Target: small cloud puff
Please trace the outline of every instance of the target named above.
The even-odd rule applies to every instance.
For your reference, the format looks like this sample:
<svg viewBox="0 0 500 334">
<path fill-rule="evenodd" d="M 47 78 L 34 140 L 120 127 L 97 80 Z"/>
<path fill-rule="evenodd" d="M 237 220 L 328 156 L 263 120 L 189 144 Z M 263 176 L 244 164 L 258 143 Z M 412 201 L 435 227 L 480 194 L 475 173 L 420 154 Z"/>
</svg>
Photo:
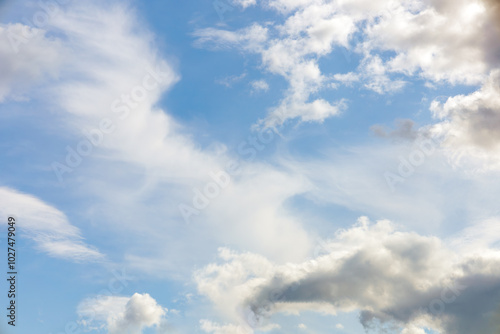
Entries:
<svg viewBox="0 0 500 334">
<path fill-rule="evenodd" d="M 267 82 L 264 80 L 254 80 L 256 81 L 252 81 L 250 84 L 252 88 L 252 92 L 266 92 L 269 90 L 269 86 Z"/>
<path fill-rule="evenodd" d="M 100 296 L 96 298 L 88 299 L 84 300 L 78 307 L 78 313 L 80 317 L 80 323 L 89 329 L 96 328 L 106 328 L 109 334 L 120 334 L 124 333 L 133 334 L 142 334 L 144 329 L 154 327 L 158 328 L 166 323 L 165 316 L 168 310 L 160 305 L 148 294 L 142 294 L 136 293 L 131 297 L 105 296 Z"/>
</svg>

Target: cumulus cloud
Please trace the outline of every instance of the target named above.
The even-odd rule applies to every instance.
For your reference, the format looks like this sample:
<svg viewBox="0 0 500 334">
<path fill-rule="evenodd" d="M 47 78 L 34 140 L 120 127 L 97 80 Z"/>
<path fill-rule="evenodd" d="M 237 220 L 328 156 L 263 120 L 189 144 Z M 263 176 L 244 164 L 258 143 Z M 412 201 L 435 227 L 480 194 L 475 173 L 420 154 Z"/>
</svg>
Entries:
<svg viewBox="0 0 500 334">
<path fill-rule="evenodd" d="M 257 128 L 264 128 L 280 126 L 288 120 L 297 118 L 303 121 L 313 121 L 320 122 L 339 113 L 339 105 L 344 102 L 333 102 L 322 99 L 311 98 L 313 94 L 325 86 L 329 79 L 321 73 L 318 63 L 319 58 L 329 54 L 335 46 L 347 46 L 350 35 L 356 30 L 352 18 L 339 12 L 335 4 L 321 1 L 312 2 L 307 6 L 301 7 L 305 3 L 299 1 L 295 4 L 287 2 L 282 3 L 275 1 L 269 4 L 271 7 L 286 11 L 289 6 L 300 9 L 290 15 L 282 25 L 274 24 L 269 27 L 265 27 L 256 23 L 249 27 L 236 31 L 232 31 L 210 28 L 198 30 L 194 34 L 197 39 L 195 45 L 209 48 L 236 47 L 261 55 L 262 63 L 268 72 L 284 77 L 289 82 L 289 87 L 284 98 L 278 106 L 272 109 L 269 115 L 257 123 Z"/>
<path fill-rule="evenodd" d="M 80 318 L 80 323 L 89 329 L 96 329 L 101 328 L 106 329 L 109 334 L 141 334 L 147 328 L 158 328 L 166 322 L 165 317 L 167 310 L 160 305 L 148 294 L 142 294 L 136 293 L 130 297 L 106 296 L 99 296 L 95 298 L 86 299 L 80 303 L 77 310 Z"/>
<path fill-rule="evenodd" d="M 495 70 L 490 76 L 488 80 L 480 90 L 468 95 L 459 95 L 448 98 L 444 104 L 436 100 L 431 103 L 431 110 L 436 118 L 447 121 L 435 126 L 436 131 L 445 136 L 445 141 L 451 145 L 461 145 L 466 146 L 471 145 L 486 149 L 496 149 L 500 141 L 500 134 L 498 130 L 500 123 L 500 70 Z"/>
<path fill-rule="evenodd" d="M 412 2 L 401 2 L 388 7 L 379 15 L 379 19 L 370 23 L 366 30 L 366 39 L 362 44 L 363 52 L 370 54 L 379 50 L 389 50 L 395 52 L 394 56 L 383 64 L 390 70 L 410 75 L 419 74 L 425 78 L 436 82 L 445 81 L 456 83 L 476 84 L 480 83 L 489 70 L 498 64 L 494 61 L 489 61 L 489 53 L 495 53 L 499 45 L 498 41 L 492 44 L 486 43 L 484 32 L 489 32 L 489 27 L 492 23 L 487 10 L 482 2 L 458 1 L 416 1 Z"/>
<path fill-rule="evenodd" d="M 88 245 L 84 242 L 79 229 L 71 224 L 64 213 L 33 196 L 7 187 L 0 187 L 0 202 L 3 204 L 0 207 L 0 212 L 3 222 L 7 222 L 7 217 L 13 214 L 17 221 L 17 226 L 22 235 L 34 241 L 37 248 L 41 251 L 51 256 L 76 261 L 92 261 L 103 260 L 104 256 L 96 249 Z"/>
<path fill-rule="evenodd" d="M 237 254 L 225 249 L 220 251 L 224 264 L 211 264 L 197 273 L 196 279 L 200 293 L 207 295 L 216 305 L 226 310 L 231 307 L 235 309 L 233 316 L 239 314 L 251 327 L 258 328 L 277 312 L 299 313 L 308 310 L 332 314 L 360 310 L 360 321 L 366 329 L 374 329 L 380 324 L 388 324 L 406 333 L 422 333 L 423 327 L 449 333 L 491 333 L 497 330 L 500 305 L 498 299 L 500 292 L 500 253 L 498 249 L 491 249 L 486 253 L 462 254 L 453 252 L 449 244 L 435 237 L 399 231 L 388 221 L 370 222 L 363 216 L 353 228 L 338 231 L 334 238 L 325 244 L 325 253 L 306 262 L 275 265 L 264 258 L 253 254 Z"/>
<path fill-rule="evenodd" d="M 232 47 L 260 55 L 263 66 L 268 72 L 282 76 L 289 82 L 289 88 L 278 106 L 272 109 L 269 115 L 257 123 L 258 128 L 278 126 L 291 119 L 320 122 L 339 113 L 338 103 L 319 99 L 314 95 L 323 89 L 336 86 L 335 81 L 348 85 L 357 82 L 365 88 L 383 94 L 400 91 L 407 85 L 407 77 L 422 78 L 428 82 L 476 85 L 483 83 L 489 72 L 499 66 L 500 30 L 497 19 L 499 11 L 497 2 L 488 0 L 480 1 L 391 1 L 342 0 L 332 1 L 274 0 L 260 3 L 264 8 L 276 10 L 286 18 L 283 24 L 254 22 L 251 26 L 235 31 L 210 28 L 197 30 L 195 45 L 214 49 Z M 351 61 L 350 53 L 356 53 L 361 59 L 356 71 L 350 76 L 326 75 L 320 69 L 319 60 L 336 49 L 343 51 L 347 61 Z M 319 103 L 322 111 L 318 112 Z"/>
<path fill-rule="evenodd" d="M 471 163 L 485 169 L 498 168 L 500 153 L 500 135 L 498 130 L 500 126 L 500 70 L 494 70 L 490 75 L 488 79 L 480 89 L 468 95 L 459 95 L 449 98 L 443 103 L 436 100 L 432 102 L 431 107 L 434 117 L 442 121 L 434 125 L 431 130 L 434 135 L 443 140 L 443 146 L 452 150 L 455 155 L 459 153 L 466 163 Z"/>
<path fill-rule="evenodd" d="M 365 89 L 366 88 L 372 90 L 380 94 L 382 94 L 399 91 L 403 89 L 406 83 L 405 81 L 401 80 L 395 80 L 390 77 L 388 70 L 379 56 L 375 55 L 376 56 L 366 56 L 361 63 L 359 67 L 359 70 L 363 79 Z"/>
</svg>

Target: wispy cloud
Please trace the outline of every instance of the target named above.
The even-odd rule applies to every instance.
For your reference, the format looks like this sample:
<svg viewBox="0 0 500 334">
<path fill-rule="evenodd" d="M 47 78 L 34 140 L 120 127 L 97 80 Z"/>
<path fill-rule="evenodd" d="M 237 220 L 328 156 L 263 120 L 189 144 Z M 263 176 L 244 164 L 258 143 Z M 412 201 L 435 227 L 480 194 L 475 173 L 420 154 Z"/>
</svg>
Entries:
<svg viewBox="0 0 500 334">
<path fill-rule="evenodd" d="M 0 208 L 0 212 L 6 223 L 8 215 L 15 215 L 20 233 L 20 237 L 26 237 L 34 241 L 37 249 L 53 257 L 66 259 L 79 262 L 96 261 L 103 260 L 105 256 L 96 249 L 90 246 L 85 243 L 78 228 L 70 224 L 65 214 L 35 197 L 10 188 L 0 187 L 0 200 L 3 204 Z"/>
<path fill-rule="evenodd" d="M 0 70 L 2 74 L 0 81 L 0 103 L 6 101 L 6 99 L 26 99 L 34 86 L 49 78 L 57 75 L 60 63 L 64 60 L 65 50 L 61 43 L 46 36 L 46 31 L 25 25 L 20 23 L 14 24 L 0 24 Z M 24 34 L 28 34 L 33 37 L 25 43 L 21 44 L 22 48 L 21 52 L 15 52 L 12 43 L 12 38 L 25 39 Z"/>
<path fill-rule="evenodd" d="M 63 184 L 71 185 L 74 192 L 95 198 L 98 203 L 85 213 L 89 219 L 101 221 L 104 229 L 120 234 L 129 239 L 126 245 L 117 241 L 114 249 L 133 269 L 159 276 L 185 274 L 195 262 L 200 262 L 211 255 L 208 251 L 220 243 L 240 243 L 244 247 L 284 260 L 302 258 L 311 245 L 308 235 L 302 227 L 302 222 L 283 209 L 288 198 L 307 189 L 307 182 L 281 169 L 250 160 L 241 164 L 241 171 L 195 223 L 197 231 L 193 232 L 185 226 L 177 207 L 178 203 L 191 203 L 194 189 L 202 187 L 211 179 L 209 175 L 222 171 L 235 155 L 257 154 L 263 147 L 252 136 L 232 154 L 227 153 L 217 154 L 211 149 L 203 149 L 178 121 L 158 105 L 161 95 L 173 86 L 180 78 L 173 64 L 162 57 L 154 47 L 151 34 L 141 28 L 132 9 L 118 4 L 104 5 L 74 3 L 47 25 L 48 32 L 58 32 L 54 37 L 68 52 L 59 67 L 62 74 L 43 91 L 51 93 L 40 97 L 40 109 L 58 110 L 63 117 L 55 119 L 64 134 L 64 141 L 60 141 L 58 158 L 50 166 L 64 169 Z M 104 122 L 114 129 L 108 133 L 98 132 Z M 146 215 L 149 224 L 139 227 L 138 222 L 144 221 Z M 138 228 L 144 228 L 145 232 L 133 237 Z M 80 177 L 86 179 L 85 183 L 75 183 Z M 145 83 L 156 87 L 147 91 Z M 321 111 L 325 106 L 319 102 L 317 108 Z M 60 181 L 55 173 L 53 182 Z"/>
<path fill-rule="evenodd" d="M 238 75 L 228 76 L 221 79 L 217 79 L 216 82 L 217 83 L 227 87 L 228 88 L 232 87 L 235 84 L 239 82 L 245 78 L 247 74 L 245 73 L 240 74 L 242 75 Z"/>
<path fill-rule="evenodd" d="M 250 84 L 253 92 L 265 92 L 269 90 L 269 86 L 267 82 L 266 81 L 261 79 L 262 80 L 256 80 L 251 82 Z"/>
</svg>

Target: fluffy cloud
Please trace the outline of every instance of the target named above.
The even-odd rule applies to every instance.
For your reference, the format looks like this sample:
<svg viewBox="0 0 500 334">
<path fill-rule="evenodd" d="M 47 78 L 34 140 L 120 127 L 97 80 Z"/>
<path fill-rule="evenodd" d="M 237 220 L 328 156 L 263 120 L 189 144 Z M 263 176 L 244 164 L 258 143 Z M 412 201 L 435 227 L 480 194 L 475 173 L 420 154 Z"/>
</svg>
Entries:
<svg viewBox="0 0 500 334">
<path fill-rule="evenodd" d="M 497 20 L 494 13 L 498 13 L 498 6 L 492 1 L 419 1 L 385 2 L 374 1 L 370 6 L 361 7 L 362 1 L 347 0 L 341 1 L 342 5 L 354 15 L 363 15 L 367 23 L 363 36 L 355 46 L 355 50 L 364 55 L 366 61 L 381 52 L 390 51 L 395 53 L 379 64 L 384 71 L 399 73 L 411 76 L 416 75 L 435 82 L 481 84 L 489 71 L 499 66 L 498 55 L 500 48 Z M 368 81 L 374 76 L 361 65 L 360 69 Z"/>
<path fill-rule="evenodd" d="M 324 75 L 319 67 L 319 59 L 331 53 L 336 47 L 344 51 L 347 61 L 351 61 L 350 52 L 362 56 L 355 75 L 357 79 L 344 82 L 349 85 L 358 80 L 362 86 L 381 94 L 402 90 L 406 84 L 404 77 L 418 77 L 437 83 L 477 85 L 483 83 L 490 70 L 499 66 L 498 55 L 500 48 L 500 26 L 497 19 L 499 11 L 498 6 L 494 1 L 425 1 L 421 0 L 407 1 L 381 1 L 347 0 L 330 1 L 274 0 L 261 3 L 264 8 L 276 10 L 286 17 L 283 24 L 255 23 L 251 26 L 237 31 L 232 31 L 210 28 L 195 31 L 196 45 L 210 48 L 235 47 L 261 56 L 262 64 L 267 71 L 284 77 L 289 83 L 289 88 L 279 105 L 272 109 L 269 115 L 258 122 L 257 126 L 262 128 L 279 126 L 289 119 L 320 122 L 341 112 L 339 104 L 313 97 L 322 89 L 336 86 L 331 82 L 340 74 Z"/>
<path fill-rule="evenodd" d="M 197 273 L 196 279 L 200 292 L 206 295 L 226 313 L 233 307 L 233 316 L 239 315 L 249 326 L 256 328 L 266 324 L 268 318 L 278 312 L 299 313 L 306 310 L 330 313 L 360 310 L 360 320 L 365 328 L 376 328 L 377 323 L 391 324 L 407 333 L 422 333 L 424 327 L 448 333 L 491 333 L 498 329 L 498 298 L 500 291 L 500 252 L 496 249 L 482 248 L 489 252 L 472 254 L 454 253 L 448 243 L 436 238 L 396 230 L 390 222 L 382 221 L 372 224 L 365 218 L 360 218 L 357 225 L 349 229 L 339 231 L 334 238 L 325 244 L 323 254 L 306 262 L 275 265 L 264 258 L 253 254 L 237 254 L 223 248 L 220 253 L 225 264 L 211 264 Z"/>
<path fill-rule="evenodd" d="M 136 293 L 130 297 L 104 296 L 100 296 L 96 298 L 84 300 L 78 307 L 78 313 L 80 317 L 80 323 L 89 329 L 102 328 L 106 328 L 109 334 L 141 334 L 145 328 L 153 327 L 158 329 L 165 321 L 165 316 L 168 310 L 161 306 L 148 294 L 140 294 Z"/>
<path fill-rule="evenodd" d="M 37 248 L 41 251 L 51 256 L 76 261 L 92 261 L 103 260 L 104 256 L 97 250 L 84 242 L 79 229 L 71 225 L 64 213 L 31 195 L 25 194 L 10 188 L 0 187 L 0 202 L 3 204 L 0 207 L 0 214 L 2 217 L 2 221 L 6 223 L 8 215 L 13 215 L 17 220 L 17 228 L 21 231 L 22 235 L 34 241 Z"/>
<path fill-rule="evenodd" d="M 366 29 L 366 39 L 362 44 L 363 52 L 368 53 L 376 52 L 379 50 L 396 52 L 385 64 L 389 70 L 410 75 L 418 74 L 427 79 L 438 82 L 445 81 L 456 83 L 477 84 L 481 82 L 490 69 L 498 65 L 498 61 L 493 59 L 492 55 L 497 53 L 500 43 L 492 38 L 490 28 L 494 23 L 485 4 L 479 1 L 410 1 L 389 5 L 380 15 L 378 20 L 371 22 Z"/>
<path fill-rule="evenodd" d="M 334 103 L 321 99 L 311 99 L 312 95 L 325 86 L 329 79 L 321 73 L 318 63 L 319 58 L 330 53 L 335 46 L 347 46 L 350 35 L 356 30 L 352 18 L 339 12 L 335 4 L 318 1 L 312 3 L 290 15 L 283 25 L 273 25 L 269 28 L 256 24 L 235 32 L 211 28 L 195 31 L 196 40 L 195 45 L 202 47 L 218 48 L 225 47 L 238 47 L 261 56 L 264 67 L 271 73 L 283 76 L 289 83 L 289 87 L 284 98 L 278 106 L 274 108 L 266 118 L 259 121 L 257 126 L 261 128 L 275 127 L 281 125 L 288 120 L 297 118 L 302 121 L 313 121 L 320 122 L 327 118 L 339 114 L 345 104 L 340 101 Z M 303 6 L 304 2 L 291 3 L 285 2 L 281 3 L 275 2 L 269 3 L 271 7 L 286 11 L 291 7 L 295 8 Z"/>
<path fill-rule="evenodd" d="M 475 92 L 468 95 L 459 95 L 449 98 L 443 103 L 434 100 L 430 106 L 434 116 L 441 121 L 432 127 L 431 131 L 437 138 L 442 138 L 444 147 L 451 149 L 452 157 L 459 155 L 457 163 L 462 159 L 462 163 L 472 164 L 477 168 L 488 169 L 500 167 L 500 149 L 499 145 L 500 137 L 498 130 L 500 126 L 500 70 L 494 70 L 483 86 Z"/>
</svg>

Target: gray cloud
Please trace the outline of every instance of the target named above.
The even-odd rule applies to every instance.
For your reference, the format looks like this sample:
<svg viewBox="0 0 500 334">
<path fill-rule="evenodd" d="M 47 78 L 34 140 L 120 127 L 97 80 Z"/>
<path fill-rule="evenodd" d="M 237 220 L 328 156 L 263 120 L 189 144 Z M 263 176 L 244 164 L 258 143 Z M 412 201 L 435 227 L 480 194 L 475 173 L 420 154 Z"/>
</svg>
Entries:
<svg viewBox="0 0 500 334">
<path fill-rule="evenodd" d="M 493 333 L 498 325 L 500 293 L 500 253 L 496 250 L 485 251 L 483 255 L 464 255 L 454 252 L 440 239 L 395 230 L 390 222 L 382 221 L 372 225 L 363 217 L 357 226 L 340 232 L 326 247 L 329 253 L 304 263 L 270 267 L 264 260 L 250 259 L 249 255 L 233 256 L 230 262 L 218 267 L 210 266 L 210 271 L 197 276 L 201 292 L 220 289 L 227 282 L 237 286 L 234 298 L 241 297 L 243 291 L 249 291 L 239 306 L 250 326 L 258 328 L 266 323 L 267 319 L 277 312 L 298 312 L 308 310 L 331 313 L 360 310 L 360 323 L 368 330 L 378 328 L 380 323 L 398 330 L 427 327 L 446 333 L 468 334 L 473 333 Z M 241 267 L 246 267 L 248 276 L 242 276 Z"/>
<path fill-rule="evenodd" d="M 415 122 L 410 119 L 401 119 L 396 121 L 396 129 L 391 131 L 387 131 L 383 126 L 379 125 L 374 125 L 370 128 L 374 134 L 380 137 L 385 138 L 391 138 L 397 140 L 408 140 L 412 141 L 418 138 L 419 133 L 417 129 L 415 129 Z"/>
<path fill-rule="evenodd" d="M 483 0 L 486 5 L 486 9 L 488 13 L 490 18 L 490 22 L 484 32 L 484 39 L 485 47 L 488 51 L 486 54 L 486 61 L 495 65 L 498 66 L 500 65 L 500 0 Z"/>
</svg>

